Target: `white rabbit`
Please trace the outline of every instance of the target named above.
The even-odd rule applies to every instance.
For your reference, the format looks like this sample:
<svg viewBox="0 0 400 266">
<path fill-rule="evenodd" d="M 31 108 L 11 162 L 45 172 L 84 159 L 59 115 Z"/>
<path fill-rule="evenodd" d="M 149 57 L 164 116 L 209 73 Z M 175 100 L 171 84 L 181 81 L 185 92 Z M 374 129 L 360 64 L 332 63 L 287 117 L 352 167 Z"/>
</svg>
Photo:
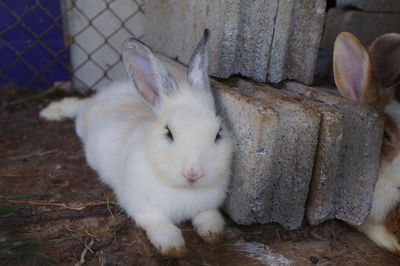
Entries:
<svg viewBox="0 0 400 266">
<path fill-rule="evenodd" d="M 97 171 L 101 179 L 113 189 L 119 203 L 138 226 L 144 229 L 152 244 L 165 255 L 180 257 L 186 252 L 185 245 L 180 229 L 174 224 L 190 219 L 198 234 L 207 242 L 214 243 L 223 233 L 224 221 L 218 209 L 224 200 L 229 179 L 232 150 L 232 139 L 228 130 L 222 123 L 216 112 L 214 100 L 210 87 L 208 72 L 208 47 L 209 31 L 205 30 L 203 36 L 191 58 L 187 73 L 187 80 L 176 81 L 167 69 L 148 47 L 134 39 L 128 39 L 123 46 L 123 60 L 131 80 L 116 83 L 99 91 L 92 97 L 87 99 L 67 98 L 59 102 L 52 103 L 40 112 L 40 116 L 49 120 L 56 120 L 76 117 L 76 131 L 83 142 L 87 160 L 90 166 Z"/>
<path fill-rule="evenodd" d="M 400 34 L 393 33 L 384 35 L 376 39 L 371 45 L 368 51 L 356 37 L 349 33 L 343 32 L 335 40 L 333 64 L 335 81 L 341 95 L 350 99 L 374 106 L 380 113 L 384 120 L 384 131 L 382 143 L 381 160 L 378 180 L 375 188 L 372 206 L 370 213 L 365 222 L 356 228 L 361 231 L 377 244 L 394 252 L 400 252 L 400 240 L 392 228 L 396 227 L 396 232 L 400 230 L 400 220 L 394 220 L 389 215 L 391 211 L 400 211 L 400 207 L 396 209 L 400 201 L 400 105 L 395 93 L 400 89 Z"/>
</svg>

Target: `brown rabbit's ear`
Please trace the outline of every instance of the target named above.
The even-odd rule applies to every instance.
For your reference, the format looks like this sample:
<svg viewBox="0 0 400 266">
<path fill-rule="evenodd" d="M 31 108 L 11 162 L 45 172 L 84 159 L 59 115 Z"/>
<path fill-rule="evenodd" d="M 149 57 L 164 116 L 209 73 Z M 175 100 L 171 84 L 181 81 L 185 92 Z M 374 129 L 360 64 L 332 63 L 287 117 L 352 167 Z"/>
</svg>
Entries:
<svg viewBox="0 0 400 266">
<path fill-rule="evenodd" d="M 371 104 L 378 100 L 378 90 L 377 81 L 374 72 L 370 56 L 367 50 L 361 42 L 353 35 L 347 32 L 342 32 L 337 37 L 334 45 L 333 62 L 334 77 L 336 85 L 340 93 L 343 97 L 357 101 L 366 104 Z"/>
<path fill-rule="evenodd" d="M 382 87 L 389 87 L 398 83 L 400 83 L 400 34 L 396 33 L 390 33 L 382 35 L 378 38 L 370 45 L 369 50 L 373 64 L 376 75 Z"/>
</svg>

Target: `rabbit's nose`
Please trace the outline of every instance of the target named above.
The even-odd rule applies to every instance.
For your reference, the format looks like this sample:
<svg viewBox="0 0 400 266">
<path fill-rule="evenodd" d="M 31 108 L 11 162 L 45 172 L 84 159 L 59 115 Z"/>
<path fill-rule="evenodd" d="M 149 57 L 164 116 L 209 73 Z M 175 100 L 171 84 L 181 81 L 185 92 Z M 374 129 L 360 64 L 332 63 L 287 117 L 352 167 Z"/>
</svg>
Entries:
<svg viewBox="0 0 400 266">
<path fill-rule="evenodd" d="M 182 173 L 184 177 L 188 180 L 188 182 L 192 185 L 197 182 L 200 178 L 204 176 L 204 174 L 200 172 L 196 171 L 195 171 L 192 169 L 188 170 L 190 171 L 185 171 Z"/>
</svg>

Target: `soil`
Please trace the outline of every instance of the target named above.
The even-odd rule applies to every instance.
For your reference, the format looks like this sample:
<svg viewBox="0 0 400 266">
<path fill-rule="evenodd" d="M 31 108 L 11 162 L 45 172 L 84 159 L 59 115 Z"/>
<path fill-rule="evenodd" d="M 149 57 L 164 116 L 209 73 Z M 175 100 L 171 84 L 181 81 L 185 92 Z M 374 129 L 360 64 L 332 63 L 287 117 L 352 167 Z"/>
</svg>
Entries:
<svg viewBox="0 0 400 266">
<path fill-rule="evenodd" d="M 3 107 L 0 111 L 0 265 L 257 265 L 400 265 L 400 257 L 378 247 L 366 237 L 344 223 L 337 221 L 329 221 L 318 226 L 303 225 L 299 230 L 288 231 L 275 224 L 243 226 L 236 224 L 226 217 L 227 224 L 224 242 L 217 245 L 205 244 L 193 230 L 190 224 L 181 225 L 189 252 L 183 259 L 174 259 L 161 256 L 151 245 L 142 230 L 138 229 L 135 225 L 117 205 L 112 191 L 100 182 L 96 174 L 86 163 L 81 144 L 74 131 L 73 121 L 49 122 L 38 119 L 38 111 L 60 94 L 50 97 L 46 95 L 37 99 L 15 90 L 3 90 L 0 94 L 0 103 Z"/>
</svg>

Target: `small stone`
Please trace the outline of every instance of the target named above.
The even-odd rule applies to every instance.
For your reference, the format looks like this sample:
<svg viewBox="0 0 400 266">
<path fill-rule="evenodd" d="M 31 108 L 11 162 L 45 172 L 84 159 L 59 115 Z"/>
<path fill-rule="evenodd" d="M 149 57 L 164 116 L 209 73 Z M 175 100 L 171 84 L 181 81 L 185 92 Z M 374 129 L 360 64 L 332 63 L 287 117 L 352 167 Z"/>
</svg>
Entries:
<svg viewBox="0 0 400 266">
<path fill-rule="evenodd" d="M 312 264 L 317 264 L 319 260 L 317 257 L 313 256 L 312 255 L 309 259 Z"/>
</svg>

